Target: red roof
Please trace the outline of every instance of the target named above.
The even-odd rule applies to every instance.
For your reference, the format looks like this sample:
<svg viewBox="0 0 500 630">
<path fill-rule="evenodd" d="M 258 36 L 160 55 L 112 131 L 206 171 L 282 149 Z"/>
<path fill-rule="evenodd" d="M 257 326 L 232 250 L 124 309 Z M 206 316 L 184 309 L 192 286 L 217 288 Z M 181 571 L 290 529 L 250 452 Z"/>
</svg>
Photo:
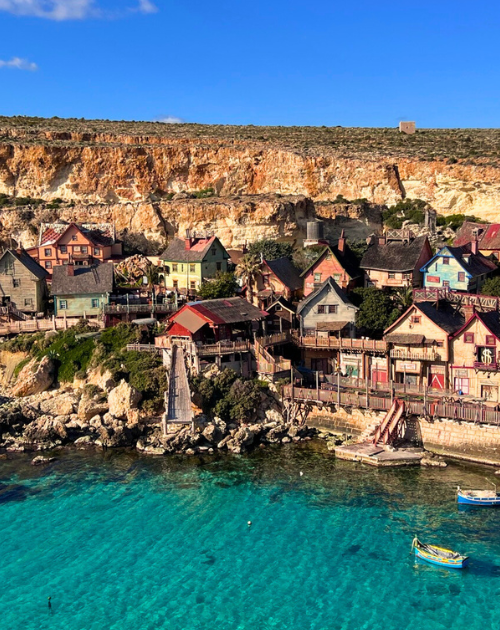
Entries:
<svg viewBox="0 0 500 630">
<path fill-rule="evenodd" d="M 454 246 L 460 246 L 468 244 L 474 240 L 474 230 L 476 230 L 479 243 L 479 248 L 483 250 L 500 250 L 500 224 L 483 224 L 466 221 L 459 230 L 454 241 Z"/>
</svg>

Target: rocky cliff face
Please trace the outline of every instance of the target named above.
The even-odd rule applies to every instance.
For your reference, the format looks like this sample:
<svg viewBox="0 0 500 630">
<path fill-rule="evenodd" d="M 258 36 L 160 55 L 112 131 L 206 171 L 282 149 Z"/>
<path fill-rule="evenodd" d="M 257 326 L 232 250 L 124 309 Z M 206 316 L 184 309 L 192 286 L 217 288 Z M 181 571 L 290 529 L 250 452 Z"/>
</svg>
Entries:
<svg viewBox="0 0 500 630">
<path fill-rule="evenodd" d="M 335 199 L 339 194 L 348 199 L 367 198 L 372 204 L 392 204 L 405 197 L 425 199 L 441 214 L 460 212 L 475 215 L 487 220 L 497 220 L 497 209 L 500 203 L 500 169 L 493 159 L 445 159 L 441 150 L 439 160 L 400 147 L 401 136 L 390 136 L 392 142 L 370 151 L 368 146 L 359 147 L 351 141 L 358 131 L 343 130 L 342 143 L 316 144 L 311 148 L 305 140 L 295 146 L 289 141 L 258 141 L 257 131 L 242 141 L 241 128 L 222 128 L 224 133 L 216 138 L 212 129 L 190 126 L 181 133 L 166 126 L 149 136 L 141 127 L 141 135 L 126 135 L 120 127 L 120 133 L 61 131 L 64 121 L 59 121 L 58 132 L 45 127 L 39 120 L 35 132 L 26 125 L 16 127 L 4 120 L 0 130 L 0 192 L 15 196 L 31 196 L 49 200 L 57 198 L 76 202 L 76 208 L 62 211 L 61 218 L 115 220 L 120 231 L 138 232 L 152 239 L 186 228 L 217 229 L 228 247 L 264 235 L 294 238 L 303 231 L 304 222 L 316 214 L 307 197 L 315 201 Z M 213 187 L 218 195 L 215 199 L 164 201 L 169 194 Z M 331 206 L 330 219 L 341 216 L 342 208 Z M 406 142 L 429 142 L 429 135 Z M 370 223 L 370 217 L 362 217 L 362 224 Z M 433 143 L 444 141 L 439 133 Z M 1 219 L 7 226 L 8 218 L 2 215 Z"/>
</svg>

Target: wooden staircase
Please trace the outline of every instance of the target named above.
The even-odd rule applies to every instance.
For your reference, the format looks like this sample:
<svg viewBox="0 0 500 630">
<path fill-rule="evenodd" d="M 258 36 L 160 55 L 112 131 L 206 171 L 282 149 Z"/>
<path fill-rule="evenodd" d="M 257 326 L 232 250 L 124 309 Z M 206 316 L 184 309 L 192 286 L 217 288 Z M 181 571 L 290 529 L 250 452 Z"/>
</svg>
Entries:
<svg viewBox="0 0 500 630">
<path fill-rule="evenodd" d="M 382 422 L 376 430 L 371 442 L 375 445 L 391 445 L 400 435 L 404 422 L 403 414 L 406 406 L 402 400 L 394 399 L 393 403 Z"/>
</svg>

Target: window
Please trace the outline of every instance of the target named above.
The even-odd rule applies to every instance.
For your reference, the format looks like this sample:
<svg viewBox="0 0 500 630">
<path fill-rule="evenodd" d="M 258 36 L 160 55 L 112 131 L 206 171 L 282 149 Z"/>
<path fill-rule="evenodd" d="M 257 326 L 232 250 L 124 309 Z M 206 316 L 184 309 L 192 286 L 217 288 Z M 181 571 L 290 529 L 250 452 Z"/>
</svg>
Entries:
<svg viewBox="0 0 500 630">
<path fill-rule="evenodd" d="M 338 310 L 338 305 L 329 305 L 328 308 L 328 313 L 331 314 L 336 314 Z"/>
<path fill-rule="evenodd" d="M 195 273 L 195 264 L 191 264 L 190 263 L 189 268 L 190 273 Z"/>
<path fill-rule="evenodd" d="M 50 257 L 52 255 L 52 251 L 51 248 L 48 248 L 44 249 L 44 255 L 48 257 Z"/>
<path fill-rule="evenodd" d="M 60 310 L 66 310 L 67 308 L 67 300 L 60 300 L 59 302 L 59 306 Z"/>
<path fill-rule="evenodd" d="M 442 260 L 442 264 L 445 265 L 449 265 L 449 258 L 447 258 L 443 257 Z"/>
<path fill-rule="evenodd" d="M 323 305 L 318 305 L 317 309 L 317 313 L 320 314 L 324 314 L 325 312 L 325 306 Z"/>
<path fill-rule="evenodd" d="M 222 269 L 222 264 L 221 262 L 217 262 L 216 265 L 217 271 L 221 271 Z"/>
<path fill-rule="evenodd" d="M 94 251 L 94 255 L 99 256 L 100 254 L 100 248 L 95 247 L 93 251 Z"/>
<path fill-rule="evenodd" d="M 178 270 L 178 265 L 177 263 L 173 263 L 172 266 L 172 270 L 173 272 L 177 272 Z"/>
<path fill-rule="evenodd" d="M 420 324 L 421 320 L 421 317 L 419 316 L 411 316 L 410 321 L 414 324 Z"/>
<path fill-rule="evenodd" d="M 314 273 L 314 282 L 317 283 L 321 282 L 321 273 Z"/>
<path fill-rule="evenodd" d="M 396 274 L 394 273 L 388 273 L 388 279 L 396 279 Z"/>
<path fill-rule="evenodd" d="M 25 298 L 24 301 L 24 306 L 31 306 L 33 303 L 33 299 L 31 298 Z"/>
<path fill-rule="evenodd" d="M 93 298 L 91 301 L 92 308 L 99 308 L 99 299 L 97 298 Z"/>
<path fill-rule="evenodd" d="M 61 245 L 60 248 L 60 252 L 63 253 L 67 253 L 67 246 L 65 245 Z"/>
<path fill-rule="evenodd" d="M 460 282 L 464 282 L 465 280 L 465 272 L 458 272 L 458 281 Z"/>
<path fill-rule="evenodd" d="M 444 342 L 442 341 L 436 341 L 436 346 L 440 348 L 443 348 L 444 346 Z"/>
<path fill-rule="evenodd" d="M 45 268 L 47 269 L 51 269 L 52 267 L 52 262 L 50 261 L 46 261 L 45 264 Z"/>
<path fill-rule="evenodd" d="M 340 274 L 334 274 L 334 276 L 333 276 L 335 281 L 338 282 L 342 279 L 342 275 Z"/>
<path fill-rule="evenodd" d="M 74 252 L 80 252 L 80 247 L 79 245 L 75 245 L 73 249 L 74 249 Z"/>
<path fill-rule="evenodd" d="M 410 273 L 407 273 L 403 274 L 403 278 L 405 281 L 409 281 L 412 280 L 412 274 Z"/>
<path fill-rule="evenodd" d="M 16 288 L 20 287 L 21 283 L 21 280 L 19 279 L 13 279 L 13 287 Z"/>
<path fill-rule="evenodd" d="M 468 332 L 470 333 L 465 333 L 464 338 L 464 342 L 467 343 L 474 343 L 474 333 L 472 333 Z"/>
<path fill-rule="evenodd" d="M 487 335 L 486 338 L 486 345 L 490 346 L 491 345 L 496 345 L 496 340 L 494 336 L 492 335 Z"/>
<path fill-rule="evenodd" d="M 73 241 L 77 241 L 77 235 L 72 235 L 71 240 Z"/>
<path fill-rule="evenodd" d="M 178 289 L 178 280 L 173 280 L 173 287 L 174 289 Z"/>
<path fill-rule="evenodd" d="M 211 252 L 212 256 L 216 256 L 217 251 L 215 247 L 214 246 L 211 250 Z"/>
<path fill-rule="evenodd" d="M 196 282 L 194 281 L 190 281 L 190 289 L 194 290 L 196 287 Z"/>
<path fill-rule="evenodd" d="M 83 253 L 87 253 L 88 251 L 88 247 L 86 246 L 81 246 L 81 252 Z"/>
</svg>

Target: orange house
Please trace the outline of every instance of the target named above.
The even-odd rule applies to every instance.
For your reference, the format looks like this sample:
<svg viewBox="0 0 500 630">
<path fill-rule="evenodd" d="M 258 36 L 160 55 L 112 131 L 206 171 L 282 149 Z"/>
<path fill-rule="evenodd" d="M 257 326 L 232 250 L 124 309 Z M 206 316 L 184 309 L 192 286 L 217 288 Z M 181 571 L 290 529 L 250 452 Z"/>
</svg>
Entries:
<svg viewBox="0 0 500 630">
<path fill-rule="evenodd" d="M 116 240 L 113 227 L 109 224 L 84 224 L 79 226 L 74 223 L 69 224 L 59 223 L 57 224 L 42 224 L 38 246 L 27 249 L 28 253 L 45 269 L 51 278 L 53 268 L 57 266 L 70 263 L 79 266 L 88 266 L 105 262 L 109 262 L 122 255 L 122 242 Z"/>
<path fill-rule="evenodd" d="M 347 244 L 343 230 L 336 246 L 331 246 L 327 245 L 311 266 L 302 273 L 304 284 L 304 297 L 315 291 L 324 283 L 327 278 L 331 277 L 342 290 L 348 291 L 355 287 L 358 279 L 361 275 L 357 260 Z"/>
</svg>

